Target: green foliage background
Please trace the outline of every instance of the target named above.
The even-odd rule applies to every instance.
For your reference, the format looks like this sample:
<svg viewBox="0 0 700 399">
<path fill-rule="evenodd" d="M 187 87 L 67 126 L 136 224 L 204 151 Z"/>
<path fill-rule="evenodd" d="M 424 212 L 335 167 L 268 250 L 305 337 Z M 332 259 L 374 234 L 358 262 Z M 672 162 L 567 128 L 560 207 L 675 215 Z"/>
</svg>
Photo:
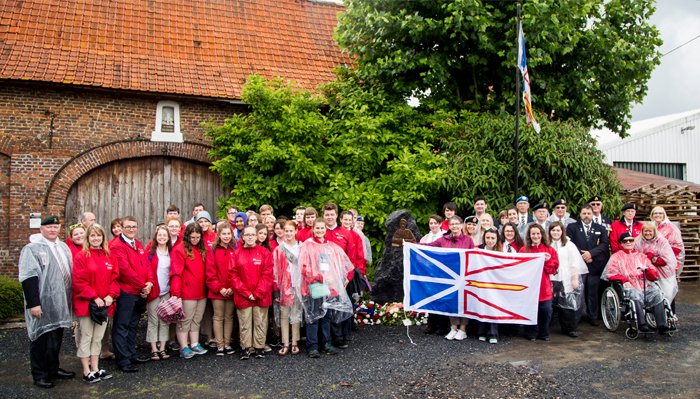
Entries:
<svg viewBox="0 0 700 399">
<path fill-rule="evenodd" d="M 5 276 L 0 276 L 0 321 L 15 316 L 21 315 L 24 305 L 23 293 L 21 284 L 15 279 Z"/>
</svg>

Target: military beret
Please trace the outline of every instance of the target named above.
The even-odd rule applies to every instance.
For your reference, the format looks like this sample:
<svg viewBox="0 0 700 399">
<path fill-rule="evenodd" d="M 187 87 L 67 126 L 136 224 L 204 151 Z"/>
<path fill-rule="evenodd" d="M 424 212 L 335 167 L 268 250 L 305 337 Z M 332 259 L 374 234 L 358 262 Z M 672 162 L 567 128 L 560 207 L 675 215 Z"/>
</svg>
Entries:
<svg viewBox="0 0 700 399">
<path fill-rule="evenodd" d="M 529 202 L 529 198 L 525 196 L 520 196 L 515 202 L 516 204 L 522 201 L 527 202 Z"/>
<path fill-rule="evenodd" d="M 600 197 L 596 195 L 594 196 L 593 196 L 587 201 L 588 203 L 596 201 L 601 201 L 602 203 L 602 201 L 601 197 Z"/>
<path fill-rule="evenodd" d="M 631 239 L 635 238 L 628 233 L 630 232 L 625 232 L 621 234 L 618 239 L 618 242 L 621 243 L 626 239 Z"/>
<path fill-rule="evenodd" d="M 635 209 L 636 211 L 636 205 L 632 203 L 625 203 L 627 204 L 623 205 L 622 210 L 623 212 L 629 209 Z"/>
<path fill-rule="evenodd" d="M 362 216 L 358 216 L 357 219 L 357 221 L 363 221 L 364 223 L 364 217 Z"/>
<path fill-rule="evenodd" d="M 465 219 L 465 223 L 469 223 L 478 224 L 478 218 L 475 216 L 470 216 Z"/>
<path fill-rule="evenodd" d="M 41 226 L 51 225 L 60 224 L 58 217 L 54 216 L 48 216 L 41 220 Z"/>
<path fill-rule="evenodd" d="M 539 209 L 543 209 L 547 210 L 548 208 L 547 203 L 537 203 L 533 208 L 533 212 L 539 210 Z"/>
<path fill-rule="evenodd" d="M 558 199 L 552 204 L 552 208 L 555 208 L 560 205 L 563 205 L 568 207 L 568 205 L 564 199 Z"/>
</svg>

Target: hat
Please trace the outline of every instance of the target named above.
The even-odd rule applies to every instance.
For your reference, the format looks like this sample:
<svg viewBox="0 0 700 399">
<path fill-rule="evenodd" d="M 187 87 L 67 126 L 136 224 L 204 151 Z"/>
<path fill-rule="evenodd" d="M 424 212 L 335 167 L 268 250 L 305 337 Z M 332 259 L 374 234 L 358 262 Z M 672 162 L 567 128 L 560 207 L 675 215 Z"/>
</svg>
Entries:
<svg viewBox="0 0 700 399">
<path fill-rule="evenodd" d="M 529 198 L 525 196 L 520 196 L 520 198 L 519 196 L 515 202 L 516 205 L 517 203 L 522 201 L 529 202 Z"/>
<path fill-rule="evenodd" d="M 548 208 L 547 203 L 537 203 L 533 208 L 533 212 L 539 210 L 539 209 L 543 209 L 547 210 Z"/>
<path fill-rule="evenodd" d="M 364 223 L 365 219 L 364 221 L 364 216 L 358 216 L 357 219 L 357 221 L 363 221 Z"/>
<path fill-rule="evenodd" d="M 198 213 L 196 217 L 196 219 L 197 223 L 200 219 L 205 218 L 211 223 L 213 223 L 213 222 L 210 215 L 207 211 L 202 211 Z"/>
<path fill-rule="evenodd" d="M 592 197 L 587 201 L 588 203 L 596 201 L 601 201 L 602 203 L 602 201 L 601 197 L 600 197 L 596 195 Z"/>
<path fill-rule="evenodd" d="M 54 216 L 48 216 L 41 220 L 41 226 L 52 225 L 60 224 L 58 217 Z"/>
<path fill-rule="evenodd" d="M 307 208 L 304 206 L 300 206 L 296 208 L 295 211 L 296 212 L 298 212 L 300 210 L 304 210 Z"/>
<path fill-rule="evenodd" d="M 618 239 L 618 242 L 621 243 L 626 239 L 630 239 L 630 238 L 634 239 L 634 237 L 633 236 L 628 233 L 630 232 L 625 232 L 621 234 Z"/>
<path fill-rule="evenodd" d="M 475 216 L 470 216 L 465 219 L 465 223 L 469 223 L 478 224 L 478 218 Z"/>
<path fill-rule="evenodd" d="M 165 225 L 165 221 L 159 221 L 156 225 L 156 227 L 162 226 Z"/>
<path fill-rule="evenodd" d="M 555 208 L 560 205 L 563 205 L 568 207 L 568 205 L 564 199 L 558 199 L 552 204 L 552 208 Z"/>
<path fill-rule="evenodd" d="M 632 203 L 626 203 L 622 208 L 622 210 L 623 212 L 629 209 L 635 209 L 636 211 L 636 205 Z"/>
</svg>

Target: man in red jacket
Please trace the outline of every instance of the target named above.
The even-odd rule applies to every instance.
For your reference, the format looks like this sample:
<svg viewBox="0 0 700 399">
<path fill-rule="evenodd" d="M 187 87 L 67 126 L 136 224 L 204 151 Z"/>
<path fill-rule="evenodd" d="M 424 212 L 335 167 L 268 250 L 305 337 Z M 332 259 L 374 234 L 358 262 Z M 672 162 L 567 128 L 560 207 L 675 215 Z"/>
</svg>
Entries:
<svg viewBox="0 0 700 399">
<path fill-rule="evenodd" d="M 636 206 L 632 203 L 627 203 L 622 208 L 623 217 L 613 222 L 611 228 L 609 239 L 612 253 L 615 253 L 622 248 L 618 241 L 621 234 L 626 232 L 635 238 L 641 234 L 642 227 L 642 223 L 635 219 L 636 213 Z"/>
<path fill-rule="evenodd" d="M 328 240 L 338 245 L 346 254 L 357 269 L 358 267 L 358 261 L 356 253 L 357 249 L 351 233 L 351 231 L 337 224 L 338 208 L 336 204 L 329 202 L 322 207 L 323 218 L 326 224 L 327 231 L 325 237 Z M 333 346 L 343 349 L 348 348 L 348 342 L 344 338 L 343 330 L 344 324 L 349 322 L 352 327 L 352 317 L 341 323 L 331 323 L 331 342 Z M 354 270 L 348 273 L 348 280 L 352 280 L 354 272 Z M 363 260 L 364 255 L 360 255 Z M 362 253 L 362 248 L 359 249 Z"/>
<path fill-rule="evenodd" d="M 150 263 L 141 242 L 136 237 L 138 230 L 138 220 L 132 216 L 128 216 L 122 219 L 122 234 L 113 243 L 110 249 L 114 255 L 119 272 L 120 295 L 116 300 L 117 307 L 115 315 L 112 336 L 118 368 L 124 372 L 138 372 L 134 364 L 147 362 L 149 360 L 137 357 L 135 349 L 135 337 L 140 315 L 146 310 L 146 300 L 155 281 Z"/>
<path fill-rule="evenodd" d="M 352 230 L 352 227 L 355 221 L 354 214 L 350 211 L 342 211 L 340 218 L 342 227 L 349 231 L 350 235 L 350 240 L 354 243 L 355 249 L 355 259 L 351 259 L 351 261 L 355 267 L 353 273 L 353 277 L 358 280 L 364 280 L 366 273 L 366 263 L 363 239 L 358 233 Z M 347 342 L 351 340 L 351 334 L 353 323 L 354 323 L 353 318 L 349 318 L 342 323 L 343 333 L 343 340 Z M 352 286 L 348 284 L 348 295 L 353 303 L 356 302 L 352 295 L 356 294 L 360 295 L 362 292 L 357 292 L 358 288 L 349 288 Z M 362 287 L 363 281 L 355 281 L 353 285 L 356 287 Z"/>
</svg>

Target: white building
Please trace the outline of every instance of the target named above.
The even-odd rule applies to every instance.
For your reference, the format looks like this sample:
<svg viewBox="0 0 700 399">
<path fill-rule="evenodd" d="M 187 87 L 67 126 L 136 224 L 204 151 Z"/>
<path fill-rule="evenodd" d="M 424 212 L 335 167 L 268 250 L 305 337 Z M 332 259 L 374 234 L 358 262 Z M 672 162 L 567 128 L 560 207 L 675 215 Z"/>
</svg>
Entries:
<svg viewBox="0 0 700 399">
<path fill-rule="evenodd" d="M 623 139 L 606 129 L 590 131 L 592 135 L 598 137 L 598 148 L 605 154 L 605 162 L 616 167 L 639 171 L 697 183 L 700 183 L 700 109 L 635 122 L 633 122 L 627 138 Z"/>
</svg>

